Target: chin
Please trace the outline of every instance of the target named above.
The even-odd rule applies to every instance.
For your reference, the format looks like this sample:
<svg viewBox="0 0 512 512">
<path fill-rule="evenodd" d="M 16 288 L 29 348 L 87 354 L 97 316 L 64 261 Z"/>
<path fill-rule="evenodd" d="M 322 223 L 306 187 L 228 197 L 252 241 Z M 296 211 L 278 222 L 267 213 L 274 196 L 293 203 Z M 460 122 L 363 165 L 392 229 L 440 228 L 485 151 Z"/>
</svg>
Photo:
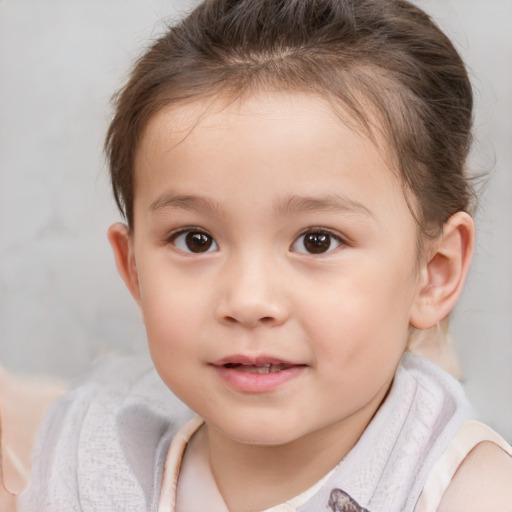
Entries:
<svg viewBox="0 0 512 512">
<path fill-rule="evenodd" d="M 223 434 L 231 438 L 232 440 L 241 444 L 264 447 L 271 447 L 284 446 L 298 439 L 297 438 L 283 435 L 281 436 L 271 433 L 265 435 L 260 432 L 252 434 L 250 433 L 245 433 L 245 435 L 241 435 L 233 436 L 228 434 L 230 433 L 223 432 Z"/>
<path fill-rule="evenodd" d="M 280 446 L 288 444 L 304 436 L 306 432 L 299 431 L 284 423 L 281 417 L 281 421 L 274 422 L 268 421 L 264 423 L 262 421 L 237 423 L 233 422 L 228 425 L 220 425 L 211 423 L 209 424 L 223 435 L 223 436 L 241 444 L 259 446 Z"/>
</svg>

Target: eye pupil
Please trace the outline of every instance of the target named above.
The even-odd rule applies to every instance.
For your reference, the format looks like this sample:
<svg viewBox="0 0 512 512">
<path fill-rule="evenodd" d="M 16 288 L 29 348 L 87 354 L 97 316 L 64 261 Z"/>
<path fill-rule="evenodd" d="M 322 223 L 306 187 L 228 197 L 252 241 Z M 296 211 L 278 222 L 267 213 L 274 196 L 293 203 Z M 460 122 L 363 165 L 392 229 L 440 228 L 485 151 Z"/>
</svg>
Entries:
<svg viewBox="0 0 512 512">
<path fill-rule="evenodd" d="M 325 233 L 308 233 L 304 238 L 304 245 L 308 252 L 315 254 L 319 254 L 325 252 L 330 248 L 331 244 L 331 238 L 329 234 Z"/>
<path fill-rule="evenodd" d="M 198 253 L 205 252 L 209 250 L 212 245 L 213 239 L 209 236 L 204 233 L 198 232 L 191 232 L 186 235 L 185 240 L 187 247 L 191 252 Z"/>
</svg>

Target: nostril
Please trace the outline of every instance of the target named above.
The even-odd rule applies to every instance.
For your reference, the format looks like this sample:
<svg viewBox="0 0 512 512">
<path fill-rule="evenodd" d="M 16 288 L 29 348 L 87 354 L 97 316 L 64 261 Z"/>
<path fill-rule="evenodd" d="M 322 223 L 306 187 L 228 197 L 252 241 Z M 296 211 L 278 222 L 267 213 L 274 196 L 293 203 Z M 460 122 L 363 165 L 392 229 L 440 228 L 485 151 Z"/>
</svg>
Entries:
<svg viewBox="0 0 512 512">
<path fill-rule="evenodd" d="M 224 322 L 228 324 L 240 324 L 244 325 L 248 327 L 255 327 L 259 325 L 269 325 L 274 323 L 277 320 L 271 316 L 266 316 L 259 318 L 252 319 L 248 318 L 239 318 L 232 316 L 224 316 Z"/>
<path fill-rule="evenodd" d="M 221 300 L 215 309 L 214 313 L 216 320 L 226 325 L 242 325 L 248 327 L 264 326 L 271 327 L 275 325 L 279 325 L 285 321 L 287 317 L 287 308 L 281 303 L 277 303 L 271 299 L 264 297 L 258 297 L 250 296 L 249 298 L 245 297 L 228 297 Z"/>
</svg>

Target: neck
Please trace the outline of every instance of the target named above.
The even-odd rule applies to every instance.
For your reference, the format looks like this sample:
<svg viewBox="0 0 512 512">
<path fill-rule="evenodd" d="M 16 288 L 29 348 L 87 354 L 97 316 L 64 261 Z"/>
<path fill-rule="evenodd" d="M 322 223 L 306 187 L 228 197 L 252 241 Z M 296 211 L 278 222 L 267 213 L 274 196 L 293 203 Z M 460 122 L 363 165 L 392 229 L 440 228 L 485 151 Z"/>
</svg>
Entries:
<svg viewBox="0 0 512 512">
<path fill-rule="evenodd" d="M 206 439 L 212 473 L 229 511 L 246 512 L 265 509 L 287 501 L 311 487 L 337 465 L 356 443 L 377 409 L 378 403 L 376 407 L 360 411 L 351 417 L 283 445 L 272 446 L 244 444 L 227 437 L 211 426 L 207 426 Z"/>
</svg>

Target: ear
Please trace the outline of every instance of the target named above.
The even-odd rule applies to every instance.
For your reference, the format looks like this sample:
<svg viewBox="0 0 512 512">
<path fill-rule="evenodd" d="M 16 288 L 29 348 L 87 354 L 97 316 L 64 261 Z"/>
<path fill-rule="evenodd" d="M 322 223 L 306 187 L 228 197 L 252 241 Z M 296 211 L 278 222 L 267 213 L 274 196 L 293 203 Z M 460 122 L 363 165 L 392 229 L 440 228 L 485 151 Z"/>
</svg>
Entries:
<svg viewBox="0 0 512 512">
<path fill-rule="evenodd" d="M 422 266 L 417 295 L 410 314 L 410 324 L 419 329 L 426 329 L 435 325 L 448 315 L 455 305 L 461 294 L 474 250 L 475 232 L 473 218 L 465 212 L 457 212 L 449 218 L 443 227 L 443 233 L 439 238 L 429 244 L 427 261 Z"/>
<path fill-rule="evenodd" d="M 140 297 L 140 290 L 138 277 L 133 246 L 133 240 L 131 235 L 127 226 L 121 223 L 116 223 L 108 228 L 108 238 L 113 251 L 118 272 L 122 278 L 131 294 L 139 306 L 141 302 Z"/>
</svg>

